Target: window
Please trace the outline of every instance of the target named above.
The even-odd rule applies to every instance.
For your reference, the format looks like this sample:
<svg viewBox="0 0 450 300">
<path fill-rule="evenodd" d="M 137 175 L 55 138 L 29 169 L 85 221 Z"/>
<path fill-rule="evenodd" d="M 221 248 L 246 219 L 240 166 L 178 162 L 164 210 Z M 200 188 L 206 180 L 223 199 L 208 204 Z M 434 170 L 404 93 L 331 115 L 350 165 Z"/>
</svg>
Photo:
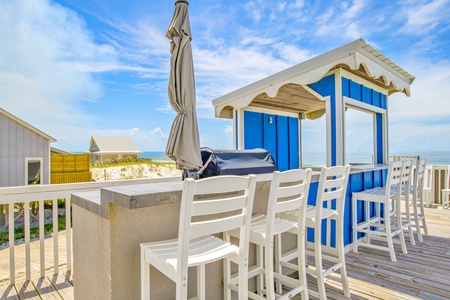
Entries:
<svg viewBox="0 0 450 300">
<path fill-rule="evenodd" d="M 315 120 L 306 119 L 302 120 L 301 124 L 302 150 L 302 166 L 326 166 L 327 162 L 327 155 L 326 134 L 327 130 L 326 125 L 326 119 L 325 115 L 320 118 Z"/>
<path fill-rule="evenodd" d="M 345 123 L 346 136 L 345 147 L 345 163 L 384 163 L 386 156 L 387 143 L 386 122 L 386 110 L 381 108 L 345 97 L 344 98 L 346 104 Z"/>
<path fill-rule="evenodd" d="M 345 137 L 346 137 L 345 144 L 346 149 L 345 154 L 345 162 L 350 164 L 355 163 L 372 163 L 374 152 L 374 120 L 373 113 L 367 111 L 351 108 L 353 107 L 348 107 L 345 117 L 345 128 L 346 132 Z"/>
<path fill-rule="evenodd" d="M 25 185 L 27 185 L 42 184 L 43 162 L 43 158 L 41 157 L 32 157 L 28 158 L 25 158 Z"/>
</svg>

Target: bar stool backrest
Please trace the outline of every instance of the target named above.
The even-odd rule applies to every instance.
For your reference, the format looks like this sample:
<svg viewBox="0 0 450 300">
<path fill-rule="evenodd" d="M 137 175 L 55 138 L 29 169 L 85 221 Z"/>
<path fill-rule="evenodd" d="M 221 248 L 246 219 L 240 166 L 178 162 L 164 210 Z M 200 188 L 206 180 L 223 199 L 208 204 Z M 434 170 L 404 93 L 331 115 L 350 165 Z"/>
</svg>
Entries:
<svg viewBox="0 0 450 300">
<path fill-rule="evenodd" d="M 197 180 L 190 178 L 186 178 L 184 182 L 181 205 L 180 215 L 178 247 L 178 270 L 187 270 L 187 263 L 189 240 L 192 238 L 219 233 L 237 228 L 240 228 L 240 239 L 239 248 L 241 252 L 248 255 L 251 215 L 253 204 L 256 181 L 256 175 L 242 176 L 230 176 L 220 176 Z M 246 255 L 240 255 L 240 258 L 246 259 Z"/>
<path fill-rule="evenodd" d="M 309 168 L 305 170 L 301 169 L 288 170 L 283 172 L 275 171 L 273 174 L 271 185 L 267 212 L 266 237 L 272 237 L 274 232 L 274 221 L 277 214 L 285 212 L 295 212 L 298 217 L 297 223 L 300 224 L 304 222 L 305 218 L 308 197 L 311 178 L 312 174 L 312 170 Z"/>
<path fill-rule="evenodd" d="M 346 193 L 350 169 L 350 165 L 344 166 L 322 167 L 320 176 L 316 202 L 315 207 L 315 219 L 319 220 L 323 219 L 323 214 L 324 210 L 334 210 L 336 216 L 343 219 L 343 215 L 345 203 Z M 331 232 L 330 227 L 328 227 L 326 239 L 326 245 L 331 246 Z M 337 222 L 337 232 L 342 232 L 342 222 Z M 331 226 L 331 220 L 328 220 L 328 226 Z M 340 238 L 336 237 L 337 241 L 340 242 Z"/>
</svg>

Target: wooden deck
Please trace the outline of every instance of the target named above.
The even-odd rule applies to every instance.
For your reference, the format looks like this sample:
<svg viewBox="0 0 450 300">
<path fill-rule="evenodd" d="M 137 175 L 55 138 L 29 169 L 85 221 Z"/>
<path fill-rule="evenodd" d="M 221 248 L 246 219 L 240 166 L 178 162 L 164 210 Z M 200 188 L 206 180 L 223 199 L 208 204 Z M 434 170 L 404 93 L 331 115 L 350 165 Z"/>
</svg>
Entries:
<svg viewBox="0 0 450 300">
<path fill-rule="evenodd" d="M 65 299 L 66 300 L 74 299 L 74 293 L 72 281 L 69 280 L 71 273 L 69 272 L 65 274 L 58 274 L 29 281 L 19 282 L 14 285 L 4 286 L 0 286 L 0 300 L 32 299 L 36 300 L 40 299 L 47 300 Z"/>
<path fill-rule="evenodd" d="M 387 252 L 360 247 L 359 253 L 350 252 L 346 255 L 351 293 L 351 299 L 450 299 L 450 210 L 445 210 L 433 208 L 427 208 L 427 216 L 430 235 L 424 237 L 424 242 L 417 242 L 417 246 L 411 246 L 408 239 L 408 255 L 400 254 L 399 245 L 397 253 L 397 262 L 391 262 Z M 0 300 L 27 299 L 74 299 L 74 292 L 70 274 L 59 274 L 42 278 L 7 286 L 0 287 Z M 328 299 L 346 299 L 343 294 L 339 283 L 328 280 L 327 285 Z M 314 290 L 315 279 L 311 278 L 309 287 Z"/>
<path fill-rule="evenodd" d="M 397 263 L 390 261 L 389 253 L 363 247 L 358 248 L 358 253 L 350 252 L 346 254 L 346 262 L 352 299 L 450 299 L 450 210 L 445 210 L 427 207 L 426 212 L 429 236 L 424 236 L 424 242 L 419 242 L 416 235 L 416 245 L 412 246 L 407 238 L 408 255 L 401 254 L 400 244 L 396 246 Z M 336 282 L 328 279 L 326 288 L 328 299 L 347 299 L 342 292 L 340 281 Z M 309 288 L 316 290 L 314 277 L 309 279 Z"/>
</svg>

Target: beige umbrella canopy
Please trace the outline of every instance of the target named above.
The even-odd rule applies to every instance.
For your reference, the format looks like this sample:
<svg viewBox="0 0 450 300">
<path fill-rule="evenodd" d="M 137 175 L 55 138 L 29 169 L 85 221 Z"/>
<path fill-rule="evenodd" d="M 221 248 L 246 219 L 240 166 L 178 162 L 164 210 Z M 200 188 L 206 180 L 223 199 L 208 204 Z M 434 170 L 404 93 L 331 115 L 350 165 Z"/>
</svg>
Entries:
<svg viewBox="0 0 450 300">
<path fill-rule="evenodd" d="M 191 44 L 192 39 L 188 12 L 188 2 L 184 0 L 177 0 L 175 4 L 175 10 L 173 18 L 166 34 L 171 41 L 171 52 L 170 71 L 168 87 L 168 96 L 172 107 L 177 113 L 172 125 L 166 148 L 166 155 L 176 162 L 178 169 L 193 170 L 197 170 L 201 168 L 202 164 L 197 120 L 196 113 L 196 98 L 194 74 Z"/>
</svg>

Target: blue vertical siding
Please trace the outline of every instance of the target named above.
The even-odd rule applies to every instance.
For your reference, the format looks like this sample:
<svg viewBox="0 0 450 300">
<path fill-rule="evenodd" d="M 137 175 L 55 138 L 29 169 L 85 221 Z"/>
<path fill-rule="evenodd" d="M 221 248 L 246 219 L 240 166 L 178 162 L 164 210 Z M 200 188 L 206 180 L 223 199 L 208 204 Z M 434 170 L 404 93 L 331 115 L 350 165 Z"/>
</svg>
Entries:
<svg viewBox="0 0 450 300">
<path fill-rule="evenodd" d="M 383 132 L 383 119 L 381 114 L 377 113 L 376 116 L 376 143 L 377 150 L 375 162 L 380 164 L 383 163 L 383 151 L 384 147 Z"/>
<path fill-rule="evenodd" d="M 244 111 L 244 141 L 245 149 L 264 148 L 263 139 L 264 126 L 263 123 L 263 114 L 254 112 Z"/>
<path fill-rule="evenodd" d="M 346 78 L 342 77 L 341 79 L 342 83 L 342 96 L 349 97 L 350 97 L 350 80 Z"/>
<path fill-rule="evenodd" d="M 298 118 L 253 112 L 248 111 L 244 111 L 244 139 L 245 149 L 264 148 L 271 153 L 276 163 L 277 169 L 281 171 L 298 168 L 299 166 L 299 141 Z"/>
<path fill-rule="evenodd" d="M 372 99 L 373 105 L 377 107 L 381 107 L 381 93 L 374 90 L 372 90 Z"/>
<path fill-rule="evenodd" d="M 299 120 L 300 119 L 296 118 L 289 117 L 289 169 L 295 169 L 299 167 Z"/>
<path fill-rule="evenodd" d="M 386 101 L 387 103 L 387 98 L 385 94 L 381 94 L 381 108 L 385 109 L 387 108 L 387 104 Z"/>
<path fill-rule="evenodd" d="M 263 126 L 264 130 L 263 137 L 263 147 L 271 153 L 274 159 L 277 166 L 278 166 L 277 142 L 277 117 L 276 115 L 268 114 L 263 114 Z"/>
<path fill-rule="evenodd" d="M 361 99 L 364 103 L 372 105 L 373 100 L 372 99 L 372 89 L 370 89 L 364 86 L 362 86 L 362 95 Z"/>
<path fill-rule="evenodd" d="M 361 101 L 362 99 L 362 93 L 361 84 L 359 84 L 353 81 L 350 81 L 350 97 L 353 99 Z"/>
<path fill-rule="evenodd" d="M 349 97 L 355 100 L 377 107 L 381 108 L 386 109 L 386 95 L 376 91 L 363 85 L 346 78 L 342 77 L 342 96 Z"/>
<path fill-rule="evenodd" d="M 288 117 L 284 116 L 277 116 L 277 124 L 276 128 L 277 132 L 277 166 L 279 171 L 284 171 L 289 169 L 289 126 Z"/>
</svg>

